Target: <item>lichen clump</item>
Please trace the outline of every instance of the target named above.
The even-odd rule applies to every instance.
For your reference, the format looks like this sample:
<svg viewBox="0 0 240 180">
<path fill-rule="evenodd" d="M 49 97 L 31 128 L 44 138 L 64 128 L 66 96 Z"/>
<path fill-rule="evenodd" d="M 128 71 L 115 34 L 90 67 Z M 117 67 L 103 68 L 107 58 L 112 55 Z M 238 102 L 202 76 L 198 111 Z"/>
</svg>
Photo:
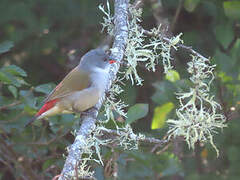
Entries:
<svg viewBox="0 0 240 180">
<path fill-rule="evenodd" d="M 218 128 L 223 129 L 221 128 L 226 127 L 225 123 L 225 117 L 221 114 L 218 113 L 218 110 L 221 110 L 221 106 L 214 100 L 214 96 L 210 96 L 209 92 L 210 90 L 210 85 L 214 78 L 213 72 L 215 65 L 209 65 L 209 59 L 205 59 L 194 56 L 192 56 L 192 60 L 188 63 L 188 71 L 191 75 L 190 80 L 193 84 L 193 87 L 187 92 L 181 93 L 177 93 L 177 99 L 179 100 L 180 106 L 176 111 L 177 119 L 170 119 L 167 121 L 170 125 L 169 134 L 169 138 L 179 136 L 183 136 L 188 144 L 189 147 L 194 149 L 196 141 L 205 142 L 209 141 L 216 151 L 218 157 L 219 153 L 215 145 L 213 141 L 213 134 L 216 134 Z"/>
</svg>

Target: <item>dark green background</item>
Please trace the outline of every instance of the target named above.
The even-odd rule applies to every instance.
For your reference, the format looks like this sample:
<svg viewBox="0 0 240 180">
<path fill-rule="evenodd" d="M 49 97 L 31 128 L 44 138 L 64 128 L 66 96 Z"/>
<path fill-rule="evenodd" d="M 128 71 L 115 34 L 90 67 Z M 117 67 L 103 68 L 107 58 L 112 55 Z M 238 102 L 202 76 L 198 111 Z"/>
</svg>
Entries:
<svg viewBox="0 0 240 180">
<path fill-rule="evenodd" d="M 73 127 L 78 127 L 78 118 L 71 115 L 58 116 L 50 118 L 50 123 L 44 122 L 24 129 L 25 122 L 35 114 L 45 96 L 79 61 L 80 57 L 90 49 L 97 47 L 107 34 L 100 33 L 103 14 L 97 8 L 98 4 L 105 1 L 82 0 L 0 0 L 0 119 L 0 179 L 23 179 L 21 174 L 33 173 L 32 177 L 39 179 L 49 179 L 60 173 L 64 162 L 62 154 L 66 153 L 66 147 L 71 144 L 74 138 L 70 132 Z M 185 143 L 180 141 L 177 147 L 176 143 L 170 145 L 167 151 L 158 155 L 150 152 L 152 147 L 148 145 L 142 146 L 139 151 L 126 151 L 116 147 L 114 157 L 117 153 L 118 173 L 119 179 L 174 179 L 198 180 L 202 179 L 235 180 L 240 179 L 240 151 L 239 130 L 240 126 L 239 117 L 240 91 L 239 76 L 240 64 L 240 1 L 208 0 L 163 0 L 163 16 L 169 18 L 170 25 L 180 2 L 184 2 L 172 33 L 176 35 L 182 31 L 185 44 L 191 46 L 206 57 L 211 57 L 211 62 L 217 64 L 215 73 L 216 79 L 211 88 L 211 94 L 215 95 L 216 100 L 224 107 L 222 111 L 228 118 L 228 127 L 215 136 L 215 141 L 220 153 L 219 159 L 211 146 L 198 143 L 195 151 L 189 150 Z M 156 130 L 151 130 L 151 124 L 154 108 L 170 101 L 178 105 L 173 93 L 186 87 L 188 75 L 186 71 L 186 64 L 190 59 L 189 54 L 183 51 L 173 53 L 175 60 L 174 65 L 182 80 L 172 83 L 164 79 L 162 66 L 157 67 L 157 72 L 149 72 L 140 67 L 139 72 L 145 80 L 144 86 L 134 88 L 128 81 L 121 98 L 131 106 L 137 103 L 144 103 L 149 105 L 148 115 L 137 121 L 131 116 L 130 122 L 135 121 L 131 124 L 135 132 L 140 132 L 161 139 L 167 132 L 167 123 L 163 128 Z M 153 14 L 154 0 L 150 1 L 145 0 L 142 25 L 147 29 L 154 27 L 156 22 Z M 96 174 L 97 179 L 111 179 L 100 165 L 93 163 L 92 167 Z M 113 155 L 109 148 L 103 148 L 102 152 L 105 164 Z M 137 112 L 139 108 L 133 107 L 131 113 Z M 235 111 L 230 111 L 231 107 L 235 107 Z M 174 111 L 168 117 L 174 117 Z M 5 164 L 10 164 L 11 169 Z"/>
</svg>

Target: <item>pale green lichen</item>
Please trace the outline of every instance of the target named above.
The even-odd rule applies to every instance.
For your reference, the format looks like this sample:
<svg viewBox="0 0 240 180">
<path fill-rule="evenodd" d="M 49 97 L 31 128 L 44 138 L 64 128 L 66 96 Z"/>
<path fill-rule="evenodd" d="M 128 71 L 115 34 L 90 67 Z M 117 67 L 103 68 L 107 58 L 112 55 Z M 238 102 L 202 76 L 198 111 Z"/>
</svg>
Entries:
<svg viewBox="0 0 240 180">
<path fill-rule="evenodd" d="M 127 124 L 126 126 L 122 128 L 118 128 L 117 130 L 119 135 L 119 144 L 117 144 L 125 149 L 123 150 L 134 150 L 138 149 L 139 142 L 138 139 L 139 136 L 141 137 L 143 135 L 139 135 L 134 134 L 132 129 L 130 125 Z"/>
<path fill-rule="evenodd" d="M 106 16 L 103 16 L 103 22 L 101 23 L 102 27 L 102 31 L 103 33 L 104 29 L 107 29 L 107 33 L 110 35 L 114 35 L 113 31 L 114 32 L 113 16 L 111 14 L 109 1 L 106 2 L 107 6 L 107 8 L 106 10 L 102 4 L 101 3 L 98 7 L 104 14 Z"/>
<path fill-rule="evenodd" d="M 104 115 L 106 118 L 106 122 L 110 121 L 108 120 L 112 120 L 116 119 L 114 117 L 113 111 L 114 111 L 121 116 L 126 117 L 126 112 L 123 110 L 129 105 L 127 105 L 123 102 L 117 98 L 118 95 L 123 92 L 123 90 L 120 85 L 119 85 L 115 83 L 110 89 L 109 92 L 110 92 L 106 99 L 104 103 L 105 114 Z M 117 79 L 116 82 L 120 82 L 122 81 Z"/>
<path fill-rule="evenodd" d="M 128 66 L 126 70 L 125 77 L 128 81 L 129 78 L 134 85 L 135 81 L 137 85 L 142 85 L 143 80 L 138 74 L 137 70 L 137 66 L 141 63 L 145 63 L 146 68 L 149 70 L 155 71 L 155 66 L 162 60 L 163 67 L 164 69 L 164 73 L 166 73 L 173 68 L 171 61 L 172 61 L 170 52 L 172 48 L 177 49 L 176 45 L 183 42 L 180 38 L 182 34 L 179 35 L 170 39 L 169 42 L 165 42 L 159 34 L 161 34 L 161 26 L 151 29 L 149 33 L 153 35 L 150 38 L 144 34 L 144 31 L 140 24 L 142 22 L 141 17 L 142 13 L 142 9 L 138 9 L 130 8 L 129 13 L 130 11 L 130 16 L 131 20 L 128 25 L 129 31 L 129 36 L 125 53 L 127 64 Z"/>
<path fill-rule="evenodd" d="M 188 63 L 188 71 L 191 75 L 190 79 L 194 86 L 187 92 L 181 93 L 177 93 L 177 99 L 179 100 L 180 106 L 176 111 L 177 118 L 176 120 L 170 119 L 167 121 L 170 125 L 169 134 L 169 138 L 179 136 L 183 136 L 188 144 L 189 148 L 194 148 L 196 142 L 205 142 L 209 141 L 216 151 L 218 157 L 219 152 L 215 145 L 213 141 L 213 134 L 216 134 L 218 128 L 223 129 L 221 128 L 226 127 L 225 123 L 225 117 L 221 114 L 218 113 L 218 110 L 221 110 L 221 106 L 214 100 L 214 96 L 209 96 L 210 85 L 214 78 L 213 72 L 215 65 L 210 65 L 209 59 L 205 59 L 194 56 L 192 56 L 192 60 Z"/>
<path fill-rule="evenodd" d="M 79 136 L 76 138 L 82 138 L 81 141 L 84 144 L 81 151 L 83 152 L 82 158 L 78 165 L 77 173 L 76 172 L 72 172 L 72 177 L 77 179 L 78 178 L 83 178 L 85 177 L 92 178 L 94 174 L 94 170 L 93 172 L 89 165 L 88 167 L 89 162 L 95 162 L 100 164 L 103 165 L 103 161 L 101 155 L 101 148 L 102 146 L 106 146 L 110 144 L 115 144 L 116 147 L 116 145 L 124 148 L 124 150 L 131 150 L 138 149 L 138 142 L 143 139 L 145 138 L 145 136 L 140 134 L 138 135 L 134 134 L 133 130 L 131 129 L 130 125 L 126 125 L 126 126 L 121 128 L 117 127 L 116 130 L 116 136 L 117 138 L 110 139 L 106 138 L 107 139 L 101 138 L 105 136 L 104 132 L 108 132 L 112 130 L 105 128 L 101 123 L 96 126 L 96 127 L 91 134 L 93 134 L 92 135 L 86 138 Z M 97 157 L 93 156 L 96 155 Z M 75 176 L 78 175 L 78 177 Z"/>
</svg>

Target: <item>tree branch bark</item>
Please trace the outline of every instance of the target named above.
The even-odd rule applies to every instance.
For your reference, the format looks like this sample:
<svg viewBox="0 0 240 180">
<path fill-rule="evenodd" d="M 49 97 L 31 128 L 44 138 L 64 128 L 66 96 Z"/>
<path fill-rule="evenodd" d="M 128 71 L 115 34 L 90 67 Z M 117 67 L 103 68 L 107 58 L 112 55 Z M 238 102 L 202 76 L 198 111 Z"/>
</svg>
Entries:
<svg viewBox="0 0 240 180">
<path fill-rule="evenodd" d="M 80 160 L 83 153 L 83 148 L 86 143 L 85 141 L 94 129 L 99 109 L 100 109 L 105 98 L 105 94 L 100 100 L 97 105 L 89 110 L 81 116 L 82 120 L 82 124 L 76 135 L 74 143 L 69 147 L 68 156 L 66 160 L 60 176 L 58 180 L 69 180 L 74 176 L 75 168 Z M 123 58 L 126 45 L 128 36 L 128 10 L 129 0 L 115 0 L 114 5 L 114 18 L 115 30 L 114 41 L 112 49 L 113 49 L 111 56 L 120 63 L 113 64 L 112 68 L 109 72 L 109 80 L 108 87 L 106 87 L 106 92 L 108 91 L 116 77 L 120 64 Z"/>
</svg>

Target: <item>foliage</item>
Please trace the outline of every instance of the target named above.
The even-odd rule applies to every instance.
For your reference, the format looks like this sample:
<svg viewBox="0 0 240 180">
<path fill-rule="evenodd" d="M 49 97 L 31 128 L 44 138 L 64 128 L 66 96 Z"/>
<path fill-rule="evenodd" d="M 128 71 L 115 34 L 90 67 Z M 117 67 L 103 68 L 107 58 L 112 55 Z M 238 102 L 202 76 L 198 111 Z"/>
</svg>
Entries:
<svg viewBox="0 0 240 180">
<path fill-rule="evenodd" d="M 100 44 L 103 34 L 100 35 L 102 14 L 97 8 L 99 1 L 59 0 L 46 1 L 42 0 L 37 1 L 29 0 L 20 1 L 16 0 L 1 0 L 0 39 L 0 90 L 0 179 L 49 179 L 60 173 L 64 162 L 62 154 L 66 153 L 66 147 L 71 144 L 74 138 L 71 131 L 79 126 L 79 118 L 72 115 L 66 115 L 51 117 L 48 122 L 44 121 L 38 122 L 32 127 L 24 128 L 25 123 L 33 116 L 40 107 L 44 98 L 55 86 L 52 82 L 59 82 L 69 70 L 77 64 L 80 56 L 88 50 Z M 123 147 L 105 147 L 97 151 L 101 153 L 101 157 L 96 154 L 91 154 L 94 158 L 104 163 L 104 167 L 94 162 L 84 164 L 84 170 L 88 170 L 98 179 L 106 179 L 112 177 L 115 172 L 114 168 L 118 167 L 117 176 L 121 179 L 170 179 L 174 178 L 195 179 L 227 179 L 234 180 L 239 178 L 239 129 L 240 75 L 240 65 L 238 60 L 240 56 L 239 23 L 239 1 L 211 0 L 184 0 L 173 31 L 176 36 L 183 31 L 182 38 L 186 44 L 190 45 L 199 52 L 207 57 L 211 57 L 210 62 L 217 65 L 214 74 L 216 78 L 212 83 L 209 97 L 215 94 L 215 101 L 222 105 L 222 111 L 226 117 L 227 128 L 217 135 L 214 142 L 220 151 L 218 159 L 211 146 L 196 142 L 194 152 L 189 150 L 183 143 L 178 142 L 164 146 L 166 152 L 161 152 L 161 148 L 143 144 L 139 150 L 133 151 L 123 150 L 125 144 L 135 145 L 126 138 L 122 140 Z M 154 55 L 147 51 L 142 51 L 142 47 L 152 50 L 154 46 L 143 47 L 144 43 L 151 43 L 153 39 L 140 33 L 142 41 L 128 47 L 128 53 L 132 53 L 131 58 L 137 56 L 139 60 L 148 58 L 148 67 L 152 69 L 152 64 L 159 64 L 155 68 L 155 72 L 146 71 L 144 62 L 126 61 L 130 72 L 124 75 L 136 83 L 144 81 L 144 86 L 136 87 L 121 79 L 123 86 L 119 87 L 115 86 L 116 93 L 123 90 L 120 97 L 114 96 L 108 116 L 99 116 L 100 120 L 114 119 L 119 128 L 125 127 L 125 123 L 117 122 L 118 117 L 125 119 L 126 107 L 122 106 L 121 116 L 114 111 L 113 103 L 123 98 L 132 110 L 128 114 L 137 114 L 133 118 L 125 120 L 132 123 L 133 131 L 123 131 L 122 137 L 127 137 L 132 133 L 144 132 L 148 135 L 161 139 L 167 132 L 167 119 L 177 119 L 176 113 L 172 109 L 172 105 L 164 106 L 168 104 L 173 104 L 175 108 L 179 108 L 175 92 L 183 93 L 189 91 L 188 87 L 194 85 L 188 78 L 186 67 L 188 60 L 184 51 L 164 51 L 172 56 L 171 63 L 171 69 L 166 75 L 158 57 L 156 61 L 151 58 L 159 53 L 159 48 Z M 138 23 L 146 29 L 152 29 L 154 20 L 154 5 L 152 1 L 145 3 L 142 13 L 143 20 L 139 19 Z M 180 1 L 174 0 L 161 0 L 162 4 L 171 23 L 174 18 Z M 138 104 L 148 104 L 148 114 L 138 114 Z M 115 127 L 114 122 L 110 121 L 104 125 L 110 128 Z M 156 124 L 161 129 L 151 130 L 152 125 Z M 131 47 L 139 47 L 138 52 L 133 52 Z M 161 117 L 160 112 L 166 112 L 165 117 Z M 94 150 L 96 141 L 91 144 Z M 136 82 L 136 76 L 140 77 Z M 209 103 L 203 104 L 209 107 Z"/>
</svg>

